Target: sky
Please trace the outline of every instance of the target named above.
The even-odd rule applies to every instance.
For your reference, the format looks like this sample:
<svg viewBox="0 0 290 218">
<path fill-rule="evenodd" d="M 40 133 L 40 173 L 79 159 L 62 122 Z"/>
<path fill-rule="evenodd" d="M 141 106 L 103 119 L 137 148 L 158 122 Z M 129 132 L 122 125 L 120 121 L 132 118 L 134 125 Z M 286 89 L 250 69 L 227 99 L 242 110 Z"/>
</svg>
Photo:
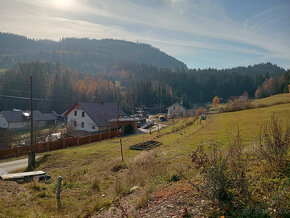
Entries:
<svg viewBox="0 0 290 218">
<path fill-rule="evenodd" d="M 0 0 L 0 31 L 18 34 L 37 39 L 48 39 L 57 40 L 68 37 L 99 39 L 108 38 L 119 39 L 150 44 L 183 62 L 190 68 L 225 68 L 239 66 L 246 66 L 263 62 L 271 62 L 285 68 L 290 68 L 290 0 Z"/>
</svg>

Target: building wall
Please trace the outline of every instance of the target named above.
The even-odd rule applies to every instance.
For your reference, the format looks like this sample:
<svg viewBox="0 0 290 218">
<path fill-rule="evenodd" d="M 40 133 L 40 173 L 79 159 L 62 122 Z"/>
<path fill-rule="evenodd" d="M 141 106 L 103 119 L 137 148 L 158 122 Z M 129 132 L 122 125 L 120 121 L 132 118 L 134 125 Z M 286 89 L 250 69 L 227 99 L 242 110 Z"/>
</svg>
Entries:
<svg viewBox="0 0 290 218">
<path fill-rule="evenodd" d="M 70 112 L 67 117 L 67 125 L 69 128 L 73 128 L 75 130 L 81 130 L 90 132 L 94 132 L 99 131 L 99 128 L 94 122 L 88 115 L 81 107 L 78 106 Z M 82 112 L 86 113 L 84 115 L 84 117 L 82 117 Z M 77 116 L 75 116 L 75 111 L 77 111 Z M 82 127 L 82 122 L 84 123 L 84 127 Z M 94 129 L 93 130 L 93 125 L 96 128 Z M 74 124 L 76 121 L 76 127 Z"/>
<path fill-rule="evenodd" d="M 42 128 L 46 126 L 47 125 L 47 121 L 34 121 L 33 123 L 35 127 L 40 128 Z"/>
<path fill-rule="evenodd" d="M 30 122 L 26 121 L 27 122 L 13 122 L 9 123 L 8 128 L 8 129 L 12 130 L 13 129 L 21 129 L 28 128 L 30 126 Z"/>
<path fill-rule="evenodd" d="M 7 129 L 8 127 L 8 123 L 4 117 L 4 115 L 2 114 L 0 114 L 0 128 L 4 128 Z"/>
<path fill-rule="evenodd" d="M 167 116 L 170 117 L 181 116 L 185 116 L 186 112 L 186 111 L 182 106 L 178 104 L 175 104 L 173 105 L 168 108 L 168 112 Z"/>
</svg>

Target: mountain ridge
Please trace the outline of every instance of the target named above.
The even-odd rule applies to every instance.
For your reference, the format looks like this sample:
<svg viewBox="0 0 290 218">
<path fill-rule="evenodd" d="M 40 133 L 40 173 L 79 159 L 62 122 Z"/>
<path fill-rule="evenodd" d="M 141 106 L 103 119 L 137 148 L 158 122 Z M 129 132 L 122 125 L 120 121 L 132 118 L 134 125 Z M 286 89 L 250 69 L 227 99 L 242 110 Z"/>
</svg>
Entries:
<svg viewBox="0 0 290 218">
<path fill-rule="evenodd" d="M 74 38 L 64 38 L 59 41 L 30 39 L 24 36 L 8 33 L 4 33 L 0 32 L 0 68 L 10 68 L 16 63 L 22 62 L 45 61 L 64 64 L 71 68 L 81 71 L 93 72 L 104 71 L 109 65 L 113 65 L 121 63 L 127 63 L 151 65 L 160 68 L 177 69 L 182 68 L 187 69 L 187 66 L 182 62 L 160 50 L 148 44 L 142 43 L 137 43 L 123 40 L 111 39 L 104 39 Z"/>
</svg>

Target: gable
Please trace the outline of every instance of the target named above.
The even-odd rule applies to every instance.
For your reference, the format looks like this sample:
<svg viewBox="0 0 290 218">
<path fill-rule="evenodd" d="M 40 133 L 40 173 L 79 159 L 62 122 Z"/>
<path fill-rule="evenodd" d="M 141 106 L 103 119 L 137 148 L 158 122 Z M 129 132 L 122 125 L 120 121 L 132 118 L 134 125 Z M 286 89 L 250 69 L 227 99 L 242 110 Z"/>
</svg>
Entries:
<svg viewBox="0 0 290 218">
<path fill-rule="evenodd" d="M 174 103 L 174 104 L 168 107 L 167 109 L 170 110 L 186 110 L 186 108 L 182 105 L 178 103 Z"/>
<path fill-rule="evenodd" d="M 97 126 L 107 126 L 108 122 L 112 119 L 117 117 L 118 112 L 118 108 L 117 103 L 89 103 L 79 102 L 75 104 L 74 104 L 71 109 L 68 110 L 65 114 L 66 116 L 79 107 L 90 117 Z M 125 115 L 125 114 L 120 108 L 119 111 L 119 115 Z"/>
</svg>

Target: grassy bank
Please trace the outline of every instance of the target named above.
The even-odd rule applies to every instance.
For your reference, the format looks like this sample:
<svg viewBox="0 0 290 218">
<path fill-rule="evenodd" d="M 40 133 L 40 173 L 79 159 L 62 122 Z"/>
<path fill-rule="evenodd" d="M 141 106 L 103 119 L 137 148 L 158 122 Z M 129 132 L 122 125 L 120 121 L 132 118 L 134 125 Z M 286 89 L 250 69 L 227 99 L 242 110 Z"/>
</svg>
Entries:
<svg viewBox="0 0 290 218">
<path fill-rule="evenodd" d="M 35 217 L 66 216 L 73 217 L 91 215 L 97 213 L 123 197 L 128 195 L 129 189 L 138 184 L 139 189 L 127 199 L 132 211 L 137 210 L 148 200 L 153 192 L 171 183 L 178 170 L 189 178 L 195 177 L 196 171 L 191 168 L 191 161 L 190 154 L 199 144 L 208 144 L 213 138 L 223 150 L 227 149 L 228 136 L 235 135 L 238 124 L 244 145 L 249 147 L 257 141 L 261 125 L 275 112 L 281 120 L 287 120 L 290 116 L 290 103 L 242 111 L 211 115 L 206 122 L 201 124 L 196 123 L 185 125 L 194 119 L 169 121 L 170 126 L 152 134 L 140 135 L 134 135 L 122 138 L 123 144 L 124 156 L 126 167 L 116 172 L 111 169 L 117 166 L 121 166 L 120 148 L 119 139 L 112 139 L 83 146 L 46 153 L 38 163 L 37 170 L 44 170 L 56 180 L 59 175 L 63 176 L 63 186 L 61 208 L 57 205 L 55 198 L 56 183 L 42 183 L 34 182 L 20 185 L 0 182 L 1 190 L 4 190 L 0 197 L 0 216 L 18 216 Z M 130 146 L 150 139 L 154 139 L 164 143 L 151 151 L 133 151 L 129 149 Z"/>
</svg>

